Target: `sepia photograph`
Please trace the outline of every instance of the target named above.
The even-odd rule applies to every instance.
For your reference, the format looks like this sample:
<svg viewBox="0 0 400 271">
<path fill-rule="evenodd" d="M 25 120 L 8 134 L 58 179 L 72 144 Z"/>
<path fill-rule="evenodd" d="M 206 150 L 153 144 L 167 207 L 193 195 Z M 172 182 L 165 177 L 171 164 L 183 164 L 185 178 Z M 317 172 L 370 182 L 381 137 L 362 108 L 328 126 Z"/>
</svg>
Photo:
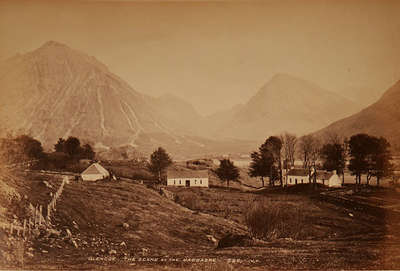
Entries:
<svg viewBox="0 0 400 271">
<path fill-rule="evenodd" d="M 29 0 L 0 0 L 0 270 L 134 270 L 157 271 L 348 270 L 400 270 L 400 0 Z"/>
</svg>

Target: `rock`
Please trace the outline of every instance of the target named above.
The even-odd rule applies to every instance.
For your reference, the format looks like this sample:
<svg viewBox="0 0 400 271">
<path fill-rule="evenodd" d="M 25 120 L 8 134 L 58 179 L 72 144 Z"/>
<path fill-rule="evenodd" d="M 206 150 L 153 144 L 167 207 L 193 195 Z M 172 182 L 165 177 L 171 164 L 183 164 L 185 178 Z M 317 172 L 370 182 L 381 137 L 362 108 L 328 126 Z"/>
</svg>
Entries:
<svg viewBox="0 0 400 271">
<path fill-rule="evenodd" d="M 34 251 L 34 248 L 30 247 L 29 246 L 28 251 Z"/>
<path fill-rule="evenodd" d="M 29 257 L 34 257 L 33 253 L 29 252 L 26 252 L 26 255 Z"/>
<path fill-rule="evenodd" d="M 72 234 L 70 230 L 68 229 L 66 229 L 66 233 L 68 237 L 72 237 Z"/>
<path fill-rule="evenodd" d="M 53 188 L 51 184 L 44 180 L 44 181 L 41 182 L 48 188 Z"/>
<path fill-rule="evenodd" d="M 351 217 L 353 217 L 355 216 L 351 213 L 349 213 L 350 218 Z"/>
<path fill-rule="evenodd" d="M 48 251 L 47 250 L 43 250 L 40 252 L 44 253 L 48 253 Z"/>
<path fill-rule="evenodd" d="M 49 229 L 48 228 L 46 237 L 54 236 L 58 236 L 56 237 L 60 236 L 61 232 L 54 229 Z"/>
<path fill-rule="evenodd" d="M 127 223 L 123 223 L 122 226 L 126 229 L 127 229 L 131 226 Z"/>
<path fill-rule="evenodd" d="M 75 248 L 78 248 L 78 246 L 75 240 L 71 239 L 71 241 Z"/>
<path fill-rule="evenodd" d="M 120 243 L 120 246 L 126 246 L 126 243 L 124 241 Z"/>
<path fill-rule="evenodd" d="M 40 230 L 38 229 L 32 229 L 31 234 L 32 232 L 33 236 L 38 237 L 40 234 Z"/>
<path fill-rule="evenodd" d="M 248 237 L 244 235 L 240 235 L 229 233 L 226 235 L 218 241 L 217 248 L 223 248 L 228 247 L 241 246 L 245 245 L 245 241 L 249 238 Z"/>
<path fill-rule="evenodd" d="M 206 235 L 208 240 L 212 241 L 213 243 L 217 245 L 218 241 L 215 237 L 214 239 L 214 236 L 210 235 Z"/>
<path fill-rule="evenodd" d="M 108 254 L 113 255 L 117 253 L 117 251 L 113 249 L 108 252 L 110 253 Z"/>
</svg>

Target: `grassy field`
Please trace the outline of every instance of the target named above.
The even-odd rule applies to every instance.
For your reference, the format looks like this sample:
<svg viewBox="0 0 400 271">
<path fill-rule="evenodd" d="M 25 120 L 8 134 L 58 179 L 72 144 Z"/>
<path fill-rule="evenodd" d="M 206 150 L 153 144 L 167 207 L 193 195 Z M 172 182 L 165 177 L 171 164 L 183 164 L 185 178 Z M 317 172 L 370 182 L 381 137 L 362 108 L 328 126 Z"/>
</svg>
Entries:
<svg viewBox="0 0 400 271">
<path fill-rule="evenodd" d="M 66 186 L 58 204 L 53 224 L 62 233 L 58 236 L 41 236 L 26 248 L 32 252 L 33 257 L 28 257 L 20 267 L 26 269 L 115 269 L 128 270 L 133 268 L 143 270 L 228 270 L 325 269 L 400 269 L 400 243 L 397 220 L 387 218 L 383 209 L 382 214 L 365 209 L 355 208 L 323 200 L 306 189 L 288 190 L 268 189 L 259 194 L 245 192 L 233 189 L 217 188 L 203 189 L 167 188 L 178 196 L 177 203 L 169 200 L 153 189 L 127 181 L 111 182 L 72 182 Z M 244 216 L 258 203 L 262 203 L 269 210 L 290 210 L 290 212 L 278 211 L 277 215 L 296 215 L 284 219 L 288 223 L 279 224 L 281 234 L 270 235 L 264 240 L 251 239 Z M 45 203 L 51 190 L 42 184 L 44 180 L 58 188 L 61 177 L 31 173 L 16 173 L 19 185 L 16 189 L 29 195 L 31 203 Z M 246 242 L 218 249 L 212 238 L 220 240 L 229 236 L 243 237 Z M 387 190 L 372 191 L 353 196 L 356 201 L 362 201 L 355 196 L 370 198 L 388 198 Z M 390 191 L 391 202 L 400 196 L 397 192 Z M 77 248 L 67 236 L 67 229 L 71 232 Z M 0 266 L 6 268 L 15 268 L 15 266 Z M 282 225 L 288 229 L 282 231 Z"/>
</svg>

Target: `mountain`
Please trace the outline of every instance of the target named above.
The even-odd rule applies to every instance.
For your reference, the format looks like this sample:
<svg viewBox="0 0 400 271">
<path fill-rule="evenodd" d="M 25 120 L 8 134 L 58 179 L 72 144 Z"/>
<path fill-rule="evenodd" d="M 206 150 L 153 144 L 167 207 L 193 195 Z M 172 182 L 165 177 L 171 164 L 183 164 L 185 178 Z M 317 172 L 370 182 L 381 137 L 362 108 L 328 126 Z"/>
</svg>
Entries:
<svg viewBox="0 0 400 271">
<path fill-rule="evenodd" d="M 378 101 L 355 114 L 343 119 L 337 121 L 316 133 L 318 135 L 322 135 L 326 133 L 334 133 L 349 137 L 352 135 L 359 133 L 367 133 L 376 136 L 383 136 L 388 139 L 395 148 L 399 149 L 400 145 L 400 81 L 398 81 L 384 93 Z"/>
<path fill-rule="evenodd" d="M 27 133 L 41 141 L 50 150 L 60 137 L 76 136 L 84 141 L 94 144 L 97 149 L 106 149 L 128 145 L 146 153 L 152 152 L 156 146 L 163 146 L 173 150 L 178 155 L 213 151 L 213 145 L 205 145 L 196 138 L 197 133 L 195 125 L 201 118 L 191 105 L 180 99 L 171 95 L 166 95 L 158 98 L 150 97 L 135 90 L 118 76 L 114 74 L 103 64 L 94 58 L 58 42 L 50 41 L 39 48 L 31 52 L 21 55 L 17 55 L 0 64 L 0 121 L 5 128 L 15 131 Z"/>
<path fill-rule="evenodd" d="M 285 74 L 279 74 L 275 76 L 256 93 L 248 102 L 233 113 L 229 120 L 224 123 L 215 133 L 220 136 L 226 136 L 230 137 L 234 135 L 239 138 L 246 139 L 259 139 L 286 131 L 300 135 L 304 134 L 323 127 L 335 120 L 345 117 L 355 112 L 359 107 L 357 104 L 347 99 L 332 92 L 325 90 L 314 84 L 298 78 Z"/>
</svg>

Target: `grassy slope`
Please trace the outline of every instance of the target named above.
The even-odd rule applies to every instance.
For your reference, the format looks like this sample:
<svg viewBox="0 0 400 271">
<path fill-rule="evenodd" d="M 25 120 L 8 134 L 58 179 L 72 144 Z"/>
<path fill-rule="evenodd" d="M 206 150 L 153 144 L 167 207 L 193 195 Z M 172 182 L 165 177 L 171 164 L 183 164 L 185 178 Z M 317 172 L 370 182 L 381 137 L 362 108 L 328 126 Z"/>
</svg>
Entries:
<svg viewBox="0 0 400 271">
<path fill-rule="evenodd" d="M 250 268 L 255 270 L 304 268 L 308 269 L 345 268 L 399 268 L 399 245 L 396 231 L 387 231 L 385 221 L 378 221 L 376 217 L 362 210 L 356 211 L 351 210 L 353 217 L 349 216 L 350 209 L 324 202 L 315 202 L 303 195 L 286 195 L 271 193 L 264 195 L 271 200 L 304 208 L 309 219 L 308 230 L 314 238 L 309 239 L 289 240 L 282 239 L 269 241 L 262 247 L 235 247 L 215 250 L 212 242 L 207 239 L 207 233 L 219 238 L 230 231 L 241 234 L 245 231 L 242 218 L 243 208 L 257 195 L 221 189 L 182 189 L 181 198 L 185 194 L 195 194 L 197 209 L 212 215 L 193 212 L 162 197 L 156 192 L 143 186 L 123 181 L 109 183 L 72 183 L 66 186 L 57 208 L 57 212 L 53 222 L 64 233 L 59 237 L 43 239 L 33 244 L 35 257 L 27 259 L 25 268 L 57 268 L 100 269 L 105 265 L 111 265 L 126 269 L 133 267 L 130 263 L 118 261 L 126 255 L 138 257 L 145 255 L 142 249 L 146 247 L 148 257 L 167 256 L 178 257 L 217 258 L 221 263 L 230 258 L 242 259 L 243 263 L 231 265 L 239 270 Z M 41 182 L 44 178 L 57 188 L 61 178 L 53 176 L 38 176 L 34 174 L 21 174 L 17 188 L 21 195 L 28 194 L 32 203 L 47 202 L 49 189 L 43 186 Z M 193 270 L 232 270 L 230 265 L 217 263 L 216 265 L 186 264 L 180 262 L 167 267 L 156 264 L 136 264 L 137 267 L 153 270 L 173 270 L 174 267 Z M 102 261 L 90 262 L 86 257 L 108 257 L 110 250 L 115 250 L 117 261 Z M 75 248 L 67 239 L 63 238 L 66 228 L 70 229 L 79 247 Z M 130 225 L 127 230 L 120 225 L 124 222 Z M 250 263 L 251 258 L 257 262 Z M 73 221 L 77 224 L 75 228 Z"/>
</svg>

